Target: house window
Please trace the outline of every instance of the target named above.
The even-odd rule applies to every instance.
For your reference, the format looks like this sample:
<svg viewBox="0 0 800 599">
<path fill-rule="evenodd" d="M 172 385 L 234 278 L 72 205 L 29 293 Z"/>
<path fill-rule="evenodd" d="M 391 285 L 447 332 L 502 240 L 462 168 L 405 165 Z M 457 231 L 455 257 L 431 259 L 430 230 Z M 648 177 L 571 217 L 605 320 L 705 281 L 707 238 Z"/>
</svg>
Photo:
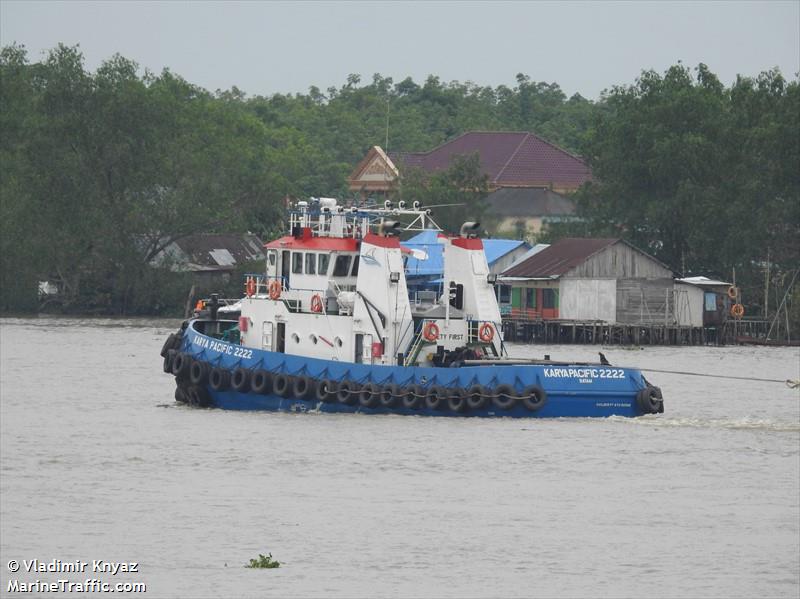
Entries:
<svg viewBox="0 0 800 599">
<path fill-rule="evenodd" d="M 303 254 L 298 252 L 292 252 L 292 274 L 302 274 L 303 260 Z"/>
<path fill-rule="evenodd" d="M 498 299 L 499 303 L 504 304 L 509 304 L 511 301 L 511 287 L 506 285 L 500 285 L 497 287 L 498 293 Z"/>
<path fill-rule="evenodd" d="M 536 288 L 529 288 L 525 290 L 526 292 L 526 299 L 525 308 L 532 309 L 536 308 Z"/>
<path fill-rule="evenodd" d="M 329 261 L 329 254 L 319 254 L 318 257 L 317 272 L 321 275 L 326 275 L 328 271 Z"/>
<path fill-rule="evenodd" d="M 543 308 L 548 309 L 553 309 L 558 308 L 558 290 L 554 289 L 543 289 Z"/>
<path fill-rule="evenodd" d="M 341 255 L 337 257 L 334 265 L 333 276 L 342 277 L 347 276 L 350 266 L 351 257 L 346 255 Z"/>
<path fill-rule="evenodd" d="M 355 256 L 353 263 L 352 271 L 351 275 L 355 277 L 358 273 L 359 267 L 360 256 Z"/>
<path fill-rule="evenodd" d="M 314 253 L 305 253 L 305 274 L 316 274 L 316 261 L 317 255 Z"/>
</svg>

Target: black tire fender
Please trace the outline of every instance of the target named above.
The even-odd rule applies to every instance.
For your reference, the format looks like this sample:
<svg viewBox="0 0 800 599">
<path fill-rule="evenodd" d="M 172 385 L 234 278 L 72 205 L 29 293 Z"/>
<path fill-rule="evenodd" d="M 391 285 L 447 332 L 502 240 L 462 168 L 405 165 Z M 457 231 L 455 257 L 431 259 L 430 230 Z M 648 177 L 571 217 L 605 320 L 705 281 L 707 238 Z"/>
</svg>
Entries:
<svg viewBox="0 0 800 599">
<path fill-rule="evenodd" d="M 341 403 L 347 405 L 353 405 L 357 400 L 357 396 L 359 389 L 358 384 L 352 381 L 343 381 L 338 385 L 337 394 L 337 400 Z"/>
<path fill-rule="evenodd" d="M 313 396 L 315 391 L 314 386 L 314 380 L 307 376 L 295 376 L 292 382 L 292 393 L 295 398 L 300 399 L 308 399 Z"/>
<path fill-rule="evenodd" d="M 273 384 L 273 392 L 277 395 L 283 398 L 288 398 L 292 391 L 293 382 L 291 377 L 288 374 L 280 373 L 274 376 L 272 384 Z"/>
<path fill-rule="evenodd" d="M 517 397 L 517 393 L 511 385 L 505 384 L 501 384 L 495 388 L 492 397 L 492 402 L 497 409 L 505 410 L 509 410 L 515 406 L 518 400 Z"/>
<path fill-rule="evenodd" d="M 373 407 L 377 406 L 380 400 L 380 387 L 374 383 L 368 383 L 361 387 L 358 394 L 359 404 L 363 407 L 373 408 Z"/>
<path fill-rule="evenodd" d="M 637 394 L 637 404 L 644 413 L 659 413 L 663 412 L 663 403 L 660 388 L 649 386 L 640 390 Z"/>
<path fill-rule="evenodd" d="M 402 400 L 402 403 L 405 408 L 415 410 L 420 409 L 422 405 L 427 391 L 420 385 L 412 385 L 405 388 L 405 394 Z"/>
<path fill-rule="evenodd" d="M 403 392 L 399 386 L 395 384 L 390 384 L 382 387 L 379 394 L 379 402 L 382 407 L 387 408 L 391 408 L 396 406 L 400 403 L 401 397 Z"/>
<path fill-rule="evenodd" d="M 447 402 L 448 396 L 448 389 L 438 385 L 434 385 L 429 388 L 425 398 L 425 405 L 428 409 L 435 410 L 440 410 L 444 408 Z"/>
<path fill-rule="evenodd" d="M 192 384 L 197 385 L 205 385 L 208 381 L 211 367 L 207 362 L 196 360 L 192 362 L 189 373 L 189 379 Z"/>
<path fill-rule="evenodd" d="M 166 353 L 164 357 L 163 364 L 163 372 L 172 374 L 172 365 L 177 351 L 173 349 L 169 349 Z"/>
<path fill-rule="evenodd" d="M 489 403 L 491 395 L 490 391 L 482 385 L 476 384 L 470 387 L 467 391 L 467 404 L 470 410 L 476 410 L 485 408 Z"/>
<path fill-rule="evenodd" d="M 338 386 L 336 382 L 330 379 L 323 379 L 317 383 L 315 391 L 315 396 L 318 401 L 321 401 L 326 403 L 335 402 L 337 398 L 336 396 L 338 388 Z"/>
<path fill-rule="evenodd" d="M 542 408 L 546 404 L 547 398 L 547 393 L 540 387 L 536 385 L 532 385 L 524 388 L 522 395 L 522 402 L 526 409 L 532 411 L 536 411 Z"/>
<path fill-rule="evenodd" d="M 248 392 L 250 388 L 250 370 L 243 367 L 237 367 L 233 372 L 231 378 L 231 387 L 236 391 L 242 393 Z"/>
<path fill-rule="evenodd" d="M 231 375 L 228 370 L 220 367 L 213 367 L 209 375 L 209 386 L 216 391 L 225 391 L 230 387 L 231 379 Z"/>
<path fill-rule="evenodd" d="M 251 388 L 254 394 L 265 395 L 271 394 L 273 378 L 271 373 L 264 369 L 257 369 L 252 373 L 251 382 Z"/>
<path fill-rule="evenodd" d="M 453 412 L 460 413 L 464 413 L 469 409 L 467 392 L 463 389 L 459 388 L 454 388 L 449 390 L 447 402 L 448 409 Z"/>
<path fill-rule="evenodd" d="M 179 380 L 188 380 L 190 370 L 193 359 L 191 355 L 185 352 L 180 352 L 175 355 L 172 364 L 172 372 Z"/>
<path fill-rule="evenodd" d="M 161 357 L 166 357 L 168 351 L 173 348 L 174 343 L 176 335 L 175 333 L 170 333 L 168 337 L 165 341 L 163 345 L 160 353 Z"/>
</svg>

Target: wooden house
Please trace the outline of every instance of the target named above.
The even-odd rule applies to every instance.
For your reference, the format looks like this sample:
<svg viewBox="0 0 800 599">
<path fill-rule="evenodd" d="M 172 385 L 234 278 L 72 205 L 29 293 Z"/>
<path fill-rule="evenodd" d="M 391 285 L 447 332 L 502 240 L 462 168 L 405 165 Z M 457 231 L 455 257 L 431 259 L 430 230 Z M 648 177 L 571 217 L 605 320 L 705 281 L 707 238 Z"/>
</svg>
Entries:
<svg viewBox="0 0 800 599">
<path fill-rule="evenodd" d="M 503 272 L 498 283 L 510 287 L 510 310 L 504 310 L 512 319 L 535 320 L 559 319 L 588 322 L 599 321 L 611 324 L 665 324 L 670 317 L 673 289 L 673 272 L 663 263 L 621 239 L 598 239 L 566 238 L 557 242 Z"/>
</svg>

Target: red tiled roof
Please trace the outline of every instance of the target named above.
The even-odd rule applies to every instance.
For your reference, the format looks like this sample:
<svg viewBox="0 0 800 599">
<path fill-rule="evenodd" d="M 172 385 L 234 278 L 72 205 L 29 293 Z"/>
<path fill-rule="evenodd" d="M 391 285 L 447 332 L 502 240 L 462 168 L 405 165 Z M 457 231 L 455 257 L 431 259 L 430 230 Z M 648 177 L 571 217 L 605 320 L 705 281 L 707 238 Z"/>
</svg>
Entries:
<svg viewBox="0 0 800 599">
<path fill-rule="evenodd" d="M 483 172 L 488 176 L 493 187 L 514 186 L 551 186 L 576 188 L 591 179 L 591 170 L 581 159 L 529 132 L 468 132 L 428 152 L 420 153 L 409 153 L 392 155 L 392 159 L 405 167 L 417 167 L 432 172 L 448 168 L 454 156 L 478 152 Z"/>
<path fill-rule="evenodd" d="M 563 275 L 579 265 L 591 256 L 605 248 L 616 243 L 621 240 L 614 238 L 602 238 L 598 239 L 584 238 L 565 238 L 556 242 L 547 248 L 503 272 L 501 276 L 528 277 L 534 278 L 557 277 Z"/>
</svg>

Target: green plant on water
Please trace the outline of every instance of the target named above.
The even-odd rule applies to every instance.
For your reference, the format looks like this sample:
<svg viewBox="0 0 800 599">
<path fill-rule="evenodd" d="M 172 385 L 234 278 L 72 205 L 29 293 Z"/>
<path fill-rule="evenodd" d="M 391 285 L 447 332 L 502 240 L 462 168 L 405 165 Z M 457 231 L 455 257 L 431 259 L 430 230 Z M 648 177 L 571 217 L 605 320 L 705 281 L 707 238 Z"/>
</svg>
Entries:
<svg viewBox="0 0 800 599">
<path fill-rule="evenodd" d="M 258 559 L 250 559 L 249 564 L 244 567 L 248 568 L 276 568 L 280 567 L 280 562 L 272 559 L 272 554 L 270 553 L 266 556 L 260 553 Z"/>
</svg>

